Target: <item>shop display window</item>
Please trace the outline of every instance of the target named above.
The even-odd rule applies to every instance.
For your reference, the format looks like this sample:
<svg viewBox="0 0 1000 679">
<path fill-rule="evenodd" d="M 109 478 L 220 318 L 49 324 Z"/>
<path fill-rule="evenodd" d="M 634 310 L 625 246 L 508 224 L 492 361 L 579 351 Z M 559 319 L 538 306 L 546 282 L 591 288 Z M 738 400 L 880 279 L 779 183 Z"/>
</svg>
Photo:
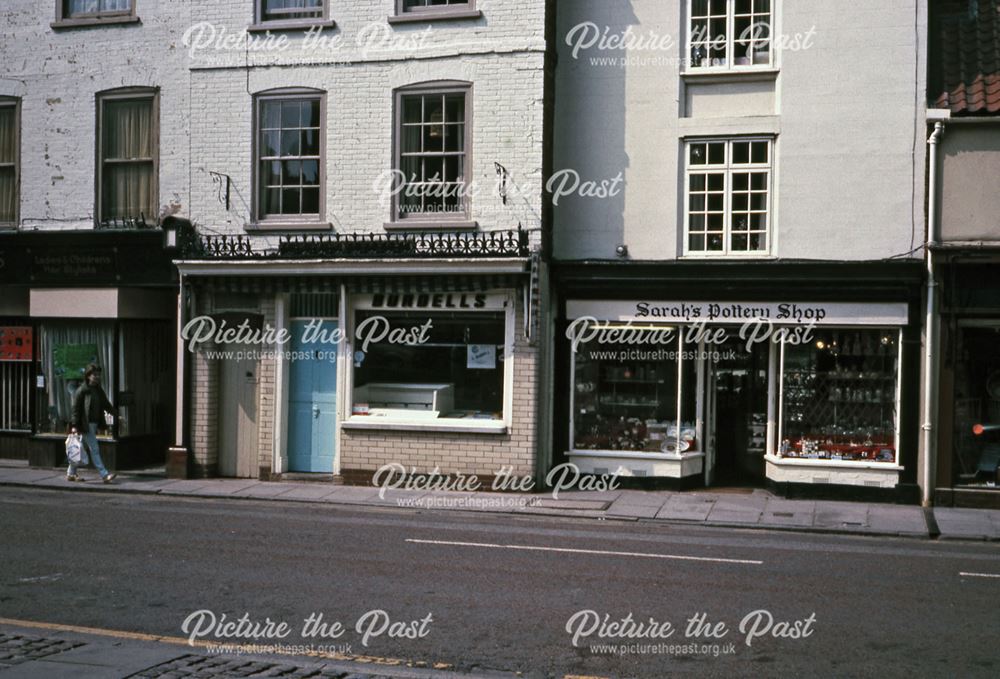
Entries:
<svg viewBox="0 0 1000 679">
<path fill-rule="evenodd" d="M 674 333 L 676 339 L 657 346 L 642 346 L 593 342 L 581 343 L 574 354 L 573 407 L 573 450 L 630 451 L 672 454 L 701 451 L 700 431 L 697 421 L 697 345 L 681 345 L 681 339 Z M 665 334 L 670 328 L 659 328 Z"/>
<path fill-rule="evenodd" d="M 782 457 L 896 463 L 897 388 L 899 355 L 899 331 L 886 329 L 856 330 L 816 331 L 813 344 L 784 345 L 781 394 L 782 424 L 779 453 Z"/>
<path fill-rule="evenodd" d="M 102 387 L 114 403 L 118 372 L 118 365 L 115 359 L 115 331 L 113 322 L 89 321 L 82 323 L 74 321 L 53 321 L 40 325 L 40 362 L 36 388 L 38 395 L 38 433 L 65 434 L 69 429 L 72 418 L 72 402 L 75 391 L 82 383 L 87 364 L 94 363 L 102 367 Z M 111 435 L 110 428 L 100 428 L 99 435 Z"/>
<path fill-rule="evenodd" d="M 436 419 L 503 420 L 506 312 L 458 312 L 450 313 L 357 311 L 355 319 L 355 328 L 359 337 L 379 337 L 379 341 L 370 343 L 365 351 L 360 340 L 355 347 L 353 381 L 353 415 L 396 417 L 413 420 Z"/>
</svg>

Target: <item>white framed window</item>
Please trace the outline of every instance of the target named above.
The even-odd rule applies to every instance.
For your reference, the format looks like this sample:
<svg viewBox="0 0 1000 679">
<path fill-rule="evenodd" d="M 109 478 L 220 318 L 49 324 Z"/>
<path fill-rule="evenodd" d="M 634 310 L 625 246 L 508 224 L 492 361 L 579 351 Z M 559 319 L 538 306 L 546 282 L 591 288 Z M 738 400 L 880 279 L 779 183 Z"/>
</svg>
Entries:
<svg viewBox="0 0 1000 679">
<path fill-rule="evenodd" d="M 693 70 L 732 70 L 770 68 L 773 64 L 772 33 L 773 17 L 772 0 L 688 0 L 688 45 L 689 67 Z"/>
<path fill-rule="evenodd" d="M 508 291 L 487 293 L 473 292 L 436 293 L 432 292 L 381 293 L 355 296 L 350 304 L 351 367 L 349 409 L 344 426 L 351 428 L 388 429 L 422 429 L 476 433 L 503 433 L 511 424 L 513 402 L 514 294 Z"/>
<path fill-rule="evenodd" d="M 771 246 L 771 200 L 773 140 L 769 138 L 741 138 L 733 139 L 690 140 L 686 143 L 685 164 L 685 255 L 738 256 L 769 254 Z"/>
</svg>

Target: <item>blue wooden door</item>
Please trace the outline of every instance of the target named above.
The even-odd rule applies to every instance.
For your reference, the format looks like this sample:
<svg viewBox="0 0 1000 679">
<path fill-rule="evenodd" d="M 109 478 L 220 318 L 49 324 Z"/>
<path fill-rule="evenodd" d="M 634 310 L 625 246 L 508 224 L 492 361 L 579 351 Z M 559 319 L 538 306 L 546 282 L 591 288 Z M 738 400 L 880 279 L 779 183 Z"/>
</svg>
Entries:
<svg viewBox="0 0 1000 679">
<path fill-rule="evenodd" d="M 337 345 L 319 340 L 305 343 L 303 335 L 307 321 L 293 320 L 291 324 L 293 359 L 290 364 L 288 435 L 288 470 L 294 472 L 312 472 L 333 473 L 336 450 L 336 361 Z M 328 320 L 323 322 L 322 330 L 329 336 L 337 327 L 337 321 Z"/>
</svg>

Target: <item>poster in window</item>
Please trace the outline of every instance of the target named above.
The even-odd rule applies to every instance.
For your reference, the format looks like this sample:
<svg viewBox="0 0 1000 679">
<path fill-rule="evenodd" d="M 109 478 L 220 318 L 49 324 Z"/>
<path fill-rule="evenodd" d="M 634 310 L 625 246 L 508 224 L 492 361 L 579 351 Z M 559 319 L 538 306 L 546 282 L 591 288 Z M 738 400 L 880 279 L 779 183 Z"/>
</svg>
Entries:
<svg viewBox="0 0 1000 679">
<path fill-rule="evenodd" d="M 56 376 L 65 379 L 81 379 L 88 364 L 97 362 L 97 346 L 93 344 L 80 344 L 78 345 L 58 345 L 53 348 L 53 356 L 54 372 Z"/>
<path fill-rule="evenodd" d="M 33 336 L 31 327 L 0 327 L 0 361 L 30 362 L 33 358 Z"/>
<path fill-rule="evenodd" d="M 467 369 L 480 369 L 491 370 L 496 368 L 496 345 L 486 344 L 471 344 L 467 346 Z"/>
</svg>

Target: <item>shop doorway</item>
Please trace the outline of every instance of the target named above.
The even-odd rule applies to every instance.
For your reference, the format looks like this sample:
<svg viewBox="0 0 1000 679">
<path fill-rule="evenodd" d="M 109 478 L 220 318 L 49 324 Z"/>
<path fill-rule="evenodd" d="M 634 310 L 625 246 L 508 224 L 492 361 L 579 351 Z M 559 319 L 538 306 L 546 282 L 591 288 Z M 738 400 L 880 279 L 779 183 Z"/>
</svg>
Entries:
<svg viewBox="0 0 1000 679">
<path fill-rule="evenodd" d="M 290 365 L 288 417 L 288 468 L 290 472 L 333 474 L 336 449 L 337 346 L 329 340 L 339 327 L 337 321 L 329 318 L 291 321 L 293 359 Z"/>
<path fill-rule="evenodd" d="M 257 478 L 257 361 L 252 357 L 256 346 L 241 344 L 225 344 L 226 358 L 222 361 L 219 378 L 219 475 L 224 477 Z"/>
<path fill-rule="evenodd" d="M 768 398 L 769 343 L 757 343 L 748 350 L 744 342 L 733 332 L 725 343 L 709 350 L 716 353 L 710 354 L 707 362 L 706 399 L 707 407 L 708 444 L 710 448 L 708 482 L 711 486 L 758 486 L 764 483 Z"/>
</svg>

